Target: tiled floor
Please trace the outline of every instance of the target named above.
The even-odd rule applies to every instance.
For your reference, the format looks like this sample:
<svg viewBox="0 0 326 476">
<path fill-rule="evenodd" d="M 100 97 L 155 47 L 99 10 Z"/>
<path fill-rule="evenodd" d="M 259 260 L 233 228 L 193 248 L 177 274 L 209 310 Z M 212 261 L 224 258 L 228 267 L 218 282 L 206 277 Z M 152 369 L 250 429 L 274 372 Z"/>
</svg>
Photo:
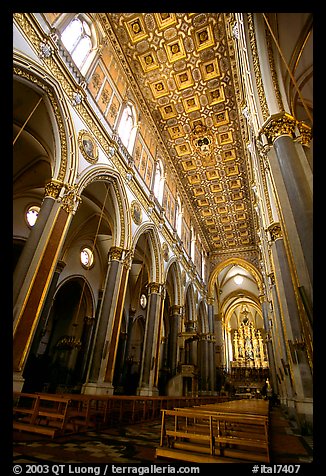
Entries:
<svg viewBox="0 0 326 476">
<path fill-rule="evenodd" d="M 160 433 L 160 420 L 153 421 L 103 430 L 99 432 L 91 431 L 74 435 L 59 437 L 53 440 L 48 437 L 18 432 L 14 432 L 13 459 L 14 464 L 25 463 L 115 463 L 142 463 L 147 464 L 164 462 L 155 458 L 155 449 L 159 445 Z M 294 464 L 309 463 L 313 462 L 312 447 L 312 437 L 304 437 L 297 435 L 280 408 L 275 407 L 271 412 L 271 463 Z"/>
</svg>

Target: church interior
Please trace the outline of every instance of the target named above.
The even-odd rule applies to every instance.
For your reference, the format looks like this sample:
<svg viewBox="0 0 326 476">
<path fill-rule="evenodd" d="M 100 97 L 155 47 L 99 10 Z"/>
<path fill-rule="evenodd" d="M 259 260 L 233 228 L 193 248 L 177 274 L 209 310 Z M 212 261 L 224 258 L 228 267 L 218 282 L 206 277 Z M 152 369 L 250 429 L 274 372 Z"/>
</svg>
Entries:
<svg viewBox="0 0 326 476">
<path fill-rule="evenodd" d="M 255 401 L 267 399 L 286 409 L 303 433 L 313 433 L 313 338 L 312 127 L 313 35 L 312 13 L 14 13 L 13 18 L 13 370 L 13 392 L 134 397 L 220 397 Z"/>
</svg>

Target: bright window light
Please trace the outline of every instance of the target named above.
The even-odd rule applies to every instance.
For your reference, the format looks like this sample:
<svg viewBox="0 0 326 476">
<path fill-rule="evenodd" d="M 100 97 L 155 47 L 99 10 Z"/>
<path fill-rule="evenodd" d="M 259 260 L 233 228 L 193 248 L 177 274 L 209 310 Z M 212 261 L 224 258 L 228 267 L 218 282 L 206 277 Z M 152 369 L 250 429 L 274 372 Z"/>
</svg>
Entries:
<svg viewBox="0 0 326 476">
<path fill-rule="evenodd" d="M 238 285 L 242 284 L 243 280 L 243 277 L 240 275 L 235 275 L 233 279 L 234 279 L 234 282 Z"/>
</svg>

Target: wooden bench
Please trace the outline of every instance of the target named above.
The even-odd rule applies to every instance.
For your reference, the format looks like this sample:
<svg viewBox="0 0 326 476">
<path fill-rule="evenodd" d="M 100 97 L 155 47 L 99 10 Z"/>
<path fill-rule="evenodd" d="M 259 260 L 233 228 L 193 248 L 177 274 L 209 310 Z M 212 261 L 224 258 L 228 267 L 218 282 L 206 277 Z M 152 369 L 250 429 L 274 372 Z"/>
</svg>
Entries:
<svg viewBox="0 0 326 476">
<path fill-rule="evenodd" d="M 66 427 L 68 420 L 68 411 L 70 403 L 70 398 L 53 395 L 42 394 L 14 393 L 14 406 L 13 411 L 14 415 L 13 428 L 17 430 L 43 434 L 53 437 L 66 431 Z"/>
<path fill-rule="evenodd" d="M 156 456 L 182 459 L 186 461 L 203 461 L 203 454 L 210 455 L 210 460 L 215 457 L 219 460 L 229 458 L 235 461 L 254 461 L 269 462 L 269 424 L 267 415 L 253 415 L 216 411 L 195 407 L 184 409 L 162 410 L 162 420 L 160 445 L 156 450 Z"/>
</svg>

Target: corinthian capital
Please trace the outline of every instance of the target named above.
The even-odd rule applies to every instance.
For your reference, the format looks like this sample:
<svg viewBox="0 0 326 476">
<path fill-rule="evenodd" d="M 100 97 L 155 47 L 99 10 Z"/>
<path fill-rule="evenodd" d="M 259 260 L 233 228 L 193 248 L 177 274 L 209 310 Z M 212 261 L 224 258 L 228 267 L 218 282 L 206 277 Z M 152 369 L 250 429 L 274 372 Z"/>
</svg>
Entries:
<svg viewBox="0 0 326 476">
<path fill-rule="evenodd" d="M 63 186 L 63 182 L 53 179 L 51 181 L 46 184 L 45 185 L 45 197 L 49 197 L 55 199 L 57 199 Z"/>
<path fill-rule="evenodd" d="M 76 210 L 80 201 L 81 201 L 81 197 L 77 194 L 77 187 L 78 186 L 74 185 L 65 184 L 65 191 L 61 199 L 61 205 L 64 210 L 68 213 L 75 213 Z"/>
<path fill-rule="evenodd" d="M 270 116 L 261 129 L 259 134 L 264 134 L 270 143 L 273 143 L 278 137 L 283 136 L 289 136 L 293 138 L 295 137 L 295 130 L 297 126 L 297 122 L 295 118 L 288 114 L 284 112 Z"/>
</svg>

